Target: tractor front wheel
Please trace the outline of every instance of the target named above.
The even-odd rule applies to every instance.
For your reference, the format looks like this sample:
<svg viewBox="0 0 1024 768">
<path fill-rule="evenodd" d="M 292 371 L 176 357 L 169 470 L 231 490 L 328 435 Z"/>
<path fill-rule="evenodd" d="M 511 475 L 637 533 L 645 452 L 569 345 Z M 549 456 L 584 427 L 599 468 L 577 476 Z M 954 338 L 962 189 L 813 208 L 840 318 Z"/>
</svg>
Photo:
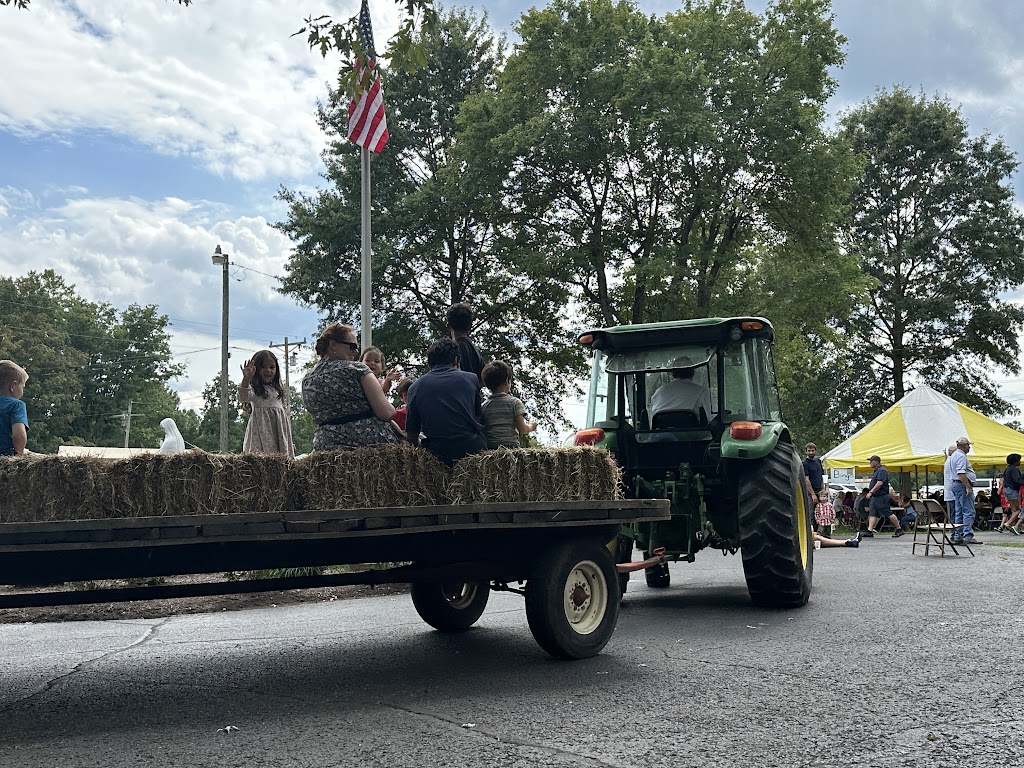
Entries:
<svg viewBox="0 0 1024 768">
<path fill-rule="evenodd" d="M 755 605 L 776 608 L 792 608 L 806 604 L 810 596 L 813 567 L 813 540 L 811 528 L 811 507 L 802 466 L 791 444 L 780 442 L 767 456 L 760 460 L 742 462 L 738 488 L 740 541 L 744 572 L 750 596 Z"/>
<path fill-rule="evenodd" d="M 668 563 L 661 563 L 645 569 L 645 579 L 648 587 L 653 588 L 669 588 L 671 580 Z M 646 560 L 651 557 L 651 553 L 645 552 L 644 556 Z"/>
</svg>

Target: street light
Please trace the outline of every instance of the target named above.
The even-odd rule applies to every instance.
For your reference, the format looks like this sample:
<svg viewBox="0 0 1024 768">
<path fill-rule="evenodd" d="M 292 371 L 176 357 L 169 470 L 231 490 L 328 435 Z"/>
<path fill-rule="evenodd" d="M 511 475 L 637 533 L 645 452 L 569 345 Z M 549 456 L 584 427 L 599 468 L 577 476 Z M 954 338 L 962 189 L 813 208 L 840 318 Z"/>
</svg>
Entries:
<svg viewBox="0 0 1024 768">
<path fill-rule="evenodd" d="M 213 265 L 222 265 L 222 338 L 221 361 L 220 424 L 220 443 L 219 448 L 221 453 L 227 453 L 228 441 L 227 417 L 228 409 L 228 329 L 229 307 L 229 280 L 228 275 L 229 255 L 222 253 L 221 246 L 217 244 L 212 259 Z"/>
</svg>

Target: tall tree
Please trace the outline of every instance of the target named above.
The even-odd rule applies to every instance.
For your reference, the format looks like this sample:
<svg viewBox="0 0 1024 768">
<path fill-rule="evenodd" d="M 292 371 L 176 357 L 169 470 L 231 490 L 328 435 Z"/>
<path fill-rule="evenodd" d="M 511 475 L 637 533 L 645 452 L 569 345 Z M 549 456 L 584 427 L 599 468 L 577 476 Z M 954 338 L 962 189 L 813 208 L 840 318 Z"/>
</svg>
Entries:
<svg viewBox="0 0 1024 768">
<path fill-rule="evenodd" d="M 989 416 L 1014 412 L 1012 405 L 999 397 L 991 375 L 994 369 L 1018 373 L 1018 333 L 1024 318 L 1024 310 L 1001 297 L 1009 290 L 1019 286 L 1024 268 L 1024 217 L 1015 209 L 1010 179 L 1019 162 L 1002 140 L 985 135 L 971 137 L 964 116 L 944 99 L 919 97 L 898 86 L 851 111 L 841 120 L 843 136 L 864 159 L 865 171 L 852 197 L 851 217 L 843 233 L 844 249 L 857 256 L 874 284 L 869 300 L 852 312 L 844 329 L 853 343 L 847 365 L 851 385 L 838 405 L 853 426 L 864 423 L 900 398 L 915 381 L 923 381 Z"/>
<path fill-rule="evenodd" d="M 844 145 L 823 133 L 824 105 L 836 86 L 827 69 L 843 62 L 842 37 L 834 30 L 828 0 L 778 0 L 760 17 L 747 11 L 739 0 L 687 2 L 683 10 L 662 19 L 642 15 L 631 2 L 607 0 L 556 0 L 544 9 L 527 11 L 517 28 L 523 40 L 501 75 L 498 90 L 474 96 L 463 115 L 474 157 L 500 175 L 514 221 L 547 257 L 544 268 L 575 291 L 593 321 L 611 324 L 707 315 L 729 300 L 759 254 L 784 248 L 797 257 L 819 257 L 818 241 L 830 239 L 836 206 L 843 202 L 852 165 Z"/>
<path fill-rule="evenodd" d="M 444 316 L 450 304 L 465 300 L 476 308 L 475 338 L 486 354 L 507 359 L 515 368 L 529 400 L 541 403 L 542 413 L 555 414 L 565 389 L 565 371 L 579 364 L 579 355 L 559 314 L 551 309 L 566 304 L 566 291 L 529 268 L 539 258 L 500 214 L 499 186 L 459 154 L 458 110 L 469 95 L 490 89 L 503 59 L 503 43 L 483 20 L 466 10 L 443 14 L 436 28 L 423 34 L 428 65 L 413 73 L 394 73 L 386 83 L 390 138 L 387 149 L 373 161 L 373 197 L 375 342 L 384 348 L 389 359 L 411 368 L 422 364 L 422 352 L 431 339 L 446 333 Z M 336 89 L 317 114 L 321 125 L 331 140 L 324 157 L 331 188 L 313 196 L 282 190 L 280 196 L 289 206 L 288 220 L 276 225 L 296 242 L 282 290 L 322 309 L 330 319 L 356 320 L 359 306 L 360 204 L 358 151 L 344 139 L 348 96 Z"/>
</svg>

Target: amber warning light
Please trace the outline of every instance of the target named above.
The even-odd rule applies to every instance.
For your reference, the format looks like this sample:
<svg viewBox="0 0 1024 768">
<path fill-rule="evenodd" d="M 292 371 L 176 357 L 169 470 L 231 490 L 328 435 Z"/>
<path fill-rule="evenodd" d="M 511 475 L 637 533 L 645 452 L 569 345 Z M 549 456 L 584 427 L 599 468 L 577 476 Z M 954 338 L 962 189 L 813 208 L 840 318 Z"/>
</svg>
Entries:
<svg viewBox="0 0 1024 768">
<path fill-rule="evenodd" d="M 580 336 L 578 341 L 582 345 L 588 345 L 592 344 L 594 339 L 592 334 L 588 333 Z"/>
<path fill-rule="evenodd" d="M 601 442 L 604 438 L 605 434 L 603 429 L 599 428 L 591 428 L 577 431 L 574 437 L 573 443 L 577 446 L 590 445 L 595 445 Z"/>
<path fill-rule="evenodd" d="M 729 428 L 730 437 L 737 440 L 753 440 L 759 438 L 762 433 L 762 426 L 759 422 L 743 421 L 738 421 L 731 424 Z"/>
</svg>

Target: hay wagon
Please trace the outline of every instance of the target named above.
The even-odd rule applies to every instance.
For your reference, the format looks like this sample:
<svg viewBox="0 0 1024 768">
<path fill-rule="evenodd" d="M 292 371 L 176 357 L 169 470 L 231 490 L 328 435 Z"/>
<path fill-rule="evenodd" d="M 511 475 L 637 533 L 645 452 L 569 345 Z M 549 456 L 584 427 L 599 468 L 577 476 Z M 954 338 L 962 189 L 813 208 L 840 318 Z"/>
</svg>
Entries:
<svg viewBox="0 0 1024 768">
<path fill-rule="evenodd" d="M 181 585 L 165 585 L 0 595 L 0 608 L 144 599 L 351 584 L 410 583 L 413 602 L 419 615 L 430 625 L 447 633 L 468 629 L 480 618 L 492 589 L 523 594 L 529 626 L 538 643 L 554 657 L 583 658 L 599 653 L 615 628 L 620 598 L 615 560 L 609 548 L 623 525 L 669 519 L 670 503 L 666 499 L 548 501 L 425 505 L 348 509 L 281 511 L 0 523 L 0 583 L 78 582 L 102 579 L 164 576 L 327 565 L 354 565 L 348 572 L 313 576 Z"/>
</svg>

